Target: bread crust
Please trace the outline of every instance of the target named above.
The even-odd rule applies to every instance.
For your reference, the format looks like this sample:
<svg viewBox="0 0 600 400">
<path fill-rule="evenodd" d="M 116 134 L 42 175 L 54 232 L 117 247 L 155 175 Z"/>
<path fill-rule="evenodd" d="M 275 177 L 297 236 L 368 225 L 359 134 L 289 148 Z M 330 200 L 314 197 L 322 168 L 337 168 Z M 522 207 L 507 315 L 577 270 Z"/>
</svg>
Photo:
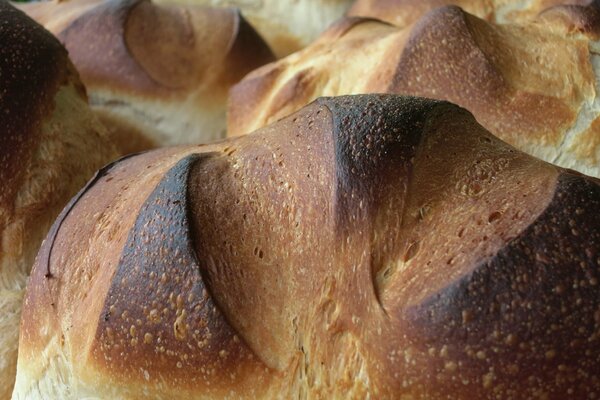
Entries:
<svg viewBox="0 0 600 400">
<path fill-rule="evenodd" d="M 43 28 L 6 2 L 1 2 L 0 7 L 0 185 L 0 296 L 0 399 L 9 398 L 13 387 L 16 371 L 18 336 L 18 324 L 26 280 L 40 245 L 54 219 L 68 200 L 103 163 L 116 156 L 116 152 L 102 127 L 88 108 L 85 90 L 65 50 L 56 39 Z"/>
<path fill-rule="evenodd" d="M 16 398 L 45 398 L 51 378 L 62 372 L 60 383 L 52 388 L 66 398 L 86 395 L 116 398 L 238 398 L 324 397 L 329 398 L 396 398 L 403 395 L 418 398 L 478 398 L 579 395 L 598 389 L 596 348 L 585 345 L 596 329 L 598 256 L 600 188 L 598 180 L 566 171 L 523 154 L 487 133 L 468 112 L 444 102 L 385 95 L 366 95 L 321 99 L 289 117 L 254 134 L 210 145 L 157 150 L 117 163 L 81 195 L 52 238 L 45 242 L 30 282 L 23 319 Z"/>
<path fill-rule="evenodd" d="M 589 8 L 576 7 L 552 9 L 545 13 L 548 23 L 542 20 L 524 25 L 499 25 L 489 23 L 454 6 L 445 6 L 431 11 L 404 29 L 371 19 L 350 18 L 339 22 L 328 30 L 313 44 L 300 52 L 254 71 L 231 89 L 228 111 L 228 133 L 233 136 L 246 133 L 286 116 L 318 97 L 360 93 L 398 93 L 448 100 L 471 110 L 482 124 L 497 136 L 520 149 L 544 160 L 594 176 L 600 176 L 598 138 L 595 121 L 598 117 L 597 77 L 598 61 L 592 40 L 596 12 L 585 13 Z"/>
<path fill-rule="evenodd" d="M 574 6 L 587 6 L 593 3 L 593 0 L 530 0 L 526 1 L 518 0 L 356 0 L 347 13 L 348 16 L 370 17 L 389 22 L 401 28 L 412 24 L 416 20 L 428 12 L 440 7 L 455 5 L 476 16 L 490 22 L 501 23 L 522 23 L 533 20 L 541 13 L 554 7 L 563 8 L 570 8 Z"/>
<path fill-rule="evenodd" d="M 167 5 L 158 5 L 149 0 L 97 1 L 83 4 L 76 1 L 51 2 L 21 6 L 26 11 L 43 23 L 64 43 L 89 92 L 92 106 L 110 125 L 109 130 L 126 135 L 119 142 L 131 142 L 140 144 L 133 151 L 146 150 L 149 143 L 159 146 L 210 141 L 224 136 L 226 98 L 228 89 L 249 71 L 274 59 L 271 50 L 236 9 Z M 146 135 L 146 140 L 137 140 L 140 132 Z M 122 121 L 127 123 L 132 129 L 123 129 Z"/>
</svg>

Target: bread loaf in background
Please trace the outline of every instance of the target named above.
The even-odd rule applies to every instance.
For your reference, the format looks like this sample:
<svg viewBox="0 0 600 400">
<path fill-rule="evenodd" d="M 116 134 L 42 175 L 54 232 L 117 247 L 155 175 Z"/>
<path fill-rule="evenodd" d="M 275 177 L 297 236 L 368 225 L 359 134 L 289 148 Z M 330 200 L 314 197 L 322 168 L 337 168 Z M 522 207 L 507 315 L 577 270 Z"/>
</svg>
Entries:
<svg viewBox="0 0 600 400">
<path fill-rule="evenodd" d="M 69 60 L 66 51 L 53 36 L 21 12 L 2 0 L 0 4 L 0 400 L 10 399 L 15 377 L 21 305 L 27 278 L 40 245 L 55 218 L 68 201 L 93 174 L 95 170 L 116 157 L 117 153 L 107 137 L 106 132 L 88 107 L 85 91 L 73 66 Z"/>
<path fill-rule="evenodd" d="M 319 96 L 365 93 L 394 93 L 415 95 L 452 101 L 470 110 L 480 123 L 500 138 L 522 150 L 550 162 L 594 176 L 600 176 L 600 99 L 597 95 L 600 72 L 599 44 L 600 20 L 595 6 L 554 8 L 542 14 L 539 20 L 521 25 L 491 24 L 454 6 L 447 6 L 433 10 L 404 29 L 373 19 L 350 17 L 338 22 L 306 49 L 254 71 L 232 88 L 228 116 L 229 134 L 236 135 L 250 132 L 292 113 Z"/>
<path fill-rule="evenodd" d="M 160 146 L 210 141 L 224 136 L 227 91 L 231 85 L 239 80 L 249 71 L 274 59 L 270 49 L 237 10 L 192 6 L 157 5 L 148 0 L 70 1 L 25 4 L 20 7 L 51 30 L 65 45 L 89 92 L 91 105 L 125 153 Z"/>
<path fill-rule="evenodd" d="M 144 399 L 303 398 L 413 398 L 417 399 L 580 398 L 600 391 L 600 346 L 595 346 L 600 330 L 600 213 L 600 181 L 540 161 L 505 144 L 478 125 L 471 114 L 449 103 L 388 95 L 362 95 L 319 100 L 288 117 L 252 134 L 210 145 L 163 149 L 131 157 L 114 165 L 76 197 L 57 220 L 41 249 L 28 287 L 22 323 L 15 399 L 79 398 Z"/>
<path fill-rule="evenodd" d="M 455 5 L 474 15 L 491 22 L 502 23 L 525 23 L 536 17 L 540 13 L 556 6 L 585 6 L 591 4 L 594 0 L 356 0 L 346 15 L 380 19 L 402 28 L 411 24 L 417 19 L 429 11 L 442 6 Z"/>
<path fill-rule="evenodd" d="M 163 4 L 178 3 L 191 5 L 202 4 L 200 5 L 239 7 L 243 14 L 265 39 L 278 57 L 283 57 L 306 46 L 311 42 L 332 23 L 343 15 L 352 4 L 352 0 L 219 0 L 156 0 Z"/>
</svg>

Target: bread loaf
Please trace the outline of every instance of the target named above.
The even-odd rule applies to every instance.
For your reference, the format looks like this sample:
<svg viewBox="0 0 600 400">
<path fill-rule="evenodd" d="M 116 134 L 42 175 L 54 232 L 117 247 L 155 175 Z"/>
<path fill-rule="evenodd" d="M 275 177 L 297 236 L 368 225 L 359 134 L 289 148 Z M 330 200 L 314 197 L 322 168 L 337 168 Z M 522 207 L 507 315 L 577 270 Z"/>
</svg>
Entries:
<svg viewBox="0 0 600 400">
<path fill-rule="evenodd" d="M 90 94 L 90 103 L 125 151 L 135 151 L 150 147 L 208 141 L 225 136 L 225 117 L 227 92 L 230 86 L 251 70 L 274 59 L 269 48 L 235 9 L 156 5 L 148 0 L 85 0 L 26 4 L 21 7 L 34 18 L 43 23 L 65 44 Z"/>
<path fill-rule="evenodd" d="M 526 22 L 534 18 L 541 12 L 557 6 L 570 6 L 575 5 L 582 6 L 591 4 L 594 0 L 356 0 L 348 12 L 347 16 L 354 16 L 374 18 L 388 22 L 398 27 L 405 27 L 411 24 L 417 19 L 429 11 L 442 6 L 455 5 L 474 15 L 491 22 L 505 23 L 514 22 Z"/>
<path fill-rule="evenodd" d="M 522 150 L 550 162 L 595 176 L 600 176 L 600 99 L 597 95 L 600 75 L 597 38 L 600 31 L 600 18 L 595 18 L 596 8 L 562 8 L 544 13 L 544 20 L 526 25 L 495 25 L 473 16 L 453 5 L 432 11 L 404 30 L 373 19 L 350 18 L 340 21 L 304 50 L 254 71 L 232 89 L 228 114 L 229 133 L 235 135 L 249 132 L 292 113 L 319 96 L 365 93 L 394 93 L 415 95 L 452 101 L 470 110 L 482 125 L 502 139 Z"/>
<path fill-rule="evenodd" d="M 55 218 L 68 201 L 93 173 L 96 169 L 117 155 L 104 130 L 87 105 L 85 91 L 63 47 L 46 30 L 4 1 L 0 5 L 0 400 L 10 399 L 15 377 L 20 311 L 26 280 L 40 245 Z"/>
<path fill-rule="evenodd" d="M 600 333 L 600 181 L 543 162 L 516 150 L 484 130 L 468 112 L 449 103 L 388 95 L 366 95 L 321 99 L 277 123 L 248 135 L 209 145 L 163 149 L 128 158 L 109 167 L 75 197 L 55 223 L 38 256 L 27 291 L 23 315 L 15 399 L 77 398 L 144 399 L 302 398 L 411 399 L 583 398 L 600 390 L 600 346 L 595 345 Z"/>
<path fill-rule="evenodd" d="M 248 18 L 251 23 L 265 39 L 278 57 L 285 56 L 306 46 L 311 42 L 333 22 L 344 14 L 352 3 L 352 0 L 223 0 L 157 0 L 161 3 L 167 4 L 173 2 L 185 4 L 198 4 L 214 6 L 226 6 L 239 7 L 244 15 Z"/>
</svg>

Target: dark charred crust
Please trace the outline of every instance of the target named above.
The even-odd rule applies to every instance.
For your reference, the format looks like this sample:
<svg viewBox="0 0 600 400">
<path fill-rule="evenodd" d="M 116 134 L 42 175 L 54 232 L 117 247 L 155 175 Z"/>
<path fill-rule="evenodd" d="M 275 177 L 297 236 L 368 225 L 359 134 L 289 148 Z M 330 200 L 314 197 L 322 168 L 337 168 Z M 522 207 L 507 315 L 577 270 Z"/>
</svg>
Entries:
<svg viewBox="0 0 600 400">
<path fill-rule="evenodd" d="M 332 114 L 336 177 L 335 184 L 335 200 L 336 236 L 341 243 L 356 240 L 356 248 L 360 248 L 359 243 L 372 243 L 378 232 L 395 232 L 401 227 L 412 178 L 413 163 L 417 149 L 433 111 L 451 108 L 458 111 L 457 107 L 436 100 L 388 95 L 369 95 L 319 99 L 318 103 L 327 107 Z M 376 280 L 384 255 L 375 249 L 371 249 L 370 277 L 373 283 L 373 295 L 377 300 L 383 312 L 387 315 Z M 398 221 L 387 217 L 379 218 L 391 207 L 399 217 L 399 225 L 395 225 Z"/>
<path fill-rule="evenodd" d="M 492 393 L 502 398 L 514 397 L 527 398 L 545 394 L 551 398 L 587 398 L 587 394 L 600 391 L 600 379 L 597 374 L 600 357 L 600 290 L 600 186 L 597 180 L 565 171 L 559 178 L 554 198 L 540 217 L 492 258 L 475 268 L 473 272 L 420 305 L 406 311 L 404 317 L 411 326 L 413 343 L 426 354 L 433 348 L 436 356 L 442 348 L 445 357 L 429 358 L 429 371 L 415 370 L 417 381 L 426 376 L 438 376 L 435 385 L 430 385 L 429 395 L 435 397 L 450 392 L 459 397 L 488 398 Z M 455 366 L 449 374 L 448 365 Z"/>
<path fill-rule="evenodd" d="M 397 186 L 398 177 L 411 176 L 412 160 L 421 138 L 425 124 L 432 110 L 441 106 L 448 106 L 448 103 L 433 100 L 390 95 L 370 95 L 368 96 L 344 96 L 336 98 L 325 98 L 318 100 L 319 104 L 327 106 L 333 115 L 334 130 L 333 131 L 336 155 L 337 193 L 339 226 L 349 226 L 342 220 L 353 219 L 352 214 L 357 209 L 354 198 L 364 200 L 366 210 L 376 210 L 382 198 Z M 404 189 L 408 188 L 408 182 Z"/>
<path fill-rule="evenodd" d="M 69 202 L 62 211 L 53 224 L 47 236 L 46 240 L 48 244 L 42 247 L 40 254 L 40 260 L 46 260 L 41 263 L 46 265 L 46 269 L 45 278 L 52 278 L 53 276 L 50 268 L 52 251 L 57 235 L 63 223 L 75 206 L 88 191 L 100 180 L 109 173 L 112 168 L 123 161 L 132 157 L 139 155 L 141 153 L 133 153 L 120 158 L 110 163 L 98 170 L 88 182 Z"/>
<path fill-rule="evenodd" d="M 214 153 L 187 156 L 168 171 L 141 208 L 127 240 L 101 315 L 96 336 L 95 358 L 109 370 L 118 371 L 120 376 L 142 380 L 159 373 L 163 379 L 172 382 L 183 379 L 187 382 L 184 386 L 200 382 L 235 381 L 236 372 L 245 365 L 242 361 L 252 357 L 225 319 L 209 294 L 200 271 L 199 263 L 193 245 L 191 225 L 188 206 L 188 176 L 193 165 L 214 157 Z M 232 373 L 223 373 L 226 369 Z"/>
<path fill-rule="evenodd" d="M 125 41 L 125 27 L 130 13 L 138 6 L 146 0 L 109 0 L 98 5 L 77 18 L 64 30 L 57 35 L 67 48 L 70 56 L 82 75 L 84 81 L 101 82 L 115 82 L 118 86 L 132 88 L 145 92 L 151 92 L 161 89 L 161 85 L 156 82 L 137 62 L 132 56 Z M 98 54 L 102 54 L 102 62 L 98 62 Z"/>
<path fill-rule="evenodd" d="M 464 79 L 455 79 L 454 77 L 464 77 L 477 78 L 473 82 L 477 90 L 469 89 L 474 98 L 470 100 L 484 105 L 504 91 L 503 77 L 482 52 L 471 32 L 463 10 L 455 6 L 445 6 L 430 12 L 420 19 L 411 31 L 410 37 L 403 52 L 392 81 L 388 90 L 395 93 L 414 93 L 418 91 L 424 95 L 435 97 L 436 93 L 430 90 L 435 89 L 447 99 L 461 99 L 465 91 Z"/>
<path fill-rule="evenodd" d="M 13 198 L 19 187 L 20 180 L 37 141 L 42 122 L 52 111 L 54 106 L 54 96 L 66 77 L 68 61 L 66 52 L 55 38 L 22 12 L 14 8 L 7 1 L 1 1 L 0 6 L 0 180 L 2 188 L 0 192 L 0 207 L 12 207 Z"/>
</svg>

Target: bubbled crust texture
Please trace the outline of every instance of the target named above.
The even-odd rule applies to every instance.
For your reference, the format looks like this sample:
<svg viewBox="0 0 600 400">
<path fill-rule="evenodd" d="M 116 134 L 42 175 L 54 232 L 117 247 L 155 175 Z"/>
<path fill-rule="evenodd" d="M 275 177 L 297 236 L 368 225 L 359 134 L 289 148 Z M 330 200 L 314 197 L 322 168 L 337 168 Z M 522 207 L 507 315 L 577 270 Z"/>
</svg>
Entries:
<svg viewBox="0 0 600 400">
<path fill-rule="evenodd" d="M 72 1 L 26 5 L 21 7 L 43 23 L 64 43 L 90 94 L 90 103 L 100 114 L 114 136 L 124 136 L 139 144 L 137 150 L 164 145 L 200 142 L 224 136 L 226 94 L 229 87 L 251 70 L 274 59 L 270 50 L 261 38 L 236 10 L 189 6 L 157 5 L 148 0 L 112 0 L 81 3 Z M 137 138 L 146 135 L 146 143 Z"/>
<path fill-rule="evenodd" d="M 598 392 L 599 348 L 592 345 L 600 330 L 599 262 L 600 182 L 536 160 L 499 141 L 477 124 L 469 113 L 448 103 L 381 95 L 321 99 L 289 117 L 254 134 L 208 146 L 165 149 L 130 158 L 111 166 L 71 206 L 42 248 L 27 291 L 15 398 L 79 397 L 124 398 L 363 398 L 368 394 L 375 398 L 562 398 Z"/>
<path fill-rule="evenodd" d="M 16 10 L 5 1 L 0 6 L 0 132 L 0 266 L 0 399 L 10 398 L 15 377 L 17 356 L 18 324 L 26 280 L 40 245 L 54 219 L 68 200 L 98 167 L 116 155 L 102 128 L 87 106 L 85 92 L 65 50 L 55 38 L 21 12 Z"/>
<path fill-rule="evenodd" d="M 341 21 L 326 32 L 314 43 L 302 51 L 252 72 L 231 90 L 228 119 L 229 133 L 235 135 L 246 133 L 288 115 L 319 96 L 380 92 L 415 95 L 452 101 L 472 111 L 478 120 L 493 133 L 518 148 L 545 160 L 595 176 L 600 176 L 600 134 L 597 121 L 600 108 L 596 86 L 597 50 L 593 41 L 598 20 L 594 18 L 597 9 L 590 7 L 553 8 L 544 13 L 544 20 L 523 25 L 494 25 L 467 13 L 456 6 L 448 6 L 433 10 L 402 29 L 377 21 L 354 17 Z"/>
</svg>

